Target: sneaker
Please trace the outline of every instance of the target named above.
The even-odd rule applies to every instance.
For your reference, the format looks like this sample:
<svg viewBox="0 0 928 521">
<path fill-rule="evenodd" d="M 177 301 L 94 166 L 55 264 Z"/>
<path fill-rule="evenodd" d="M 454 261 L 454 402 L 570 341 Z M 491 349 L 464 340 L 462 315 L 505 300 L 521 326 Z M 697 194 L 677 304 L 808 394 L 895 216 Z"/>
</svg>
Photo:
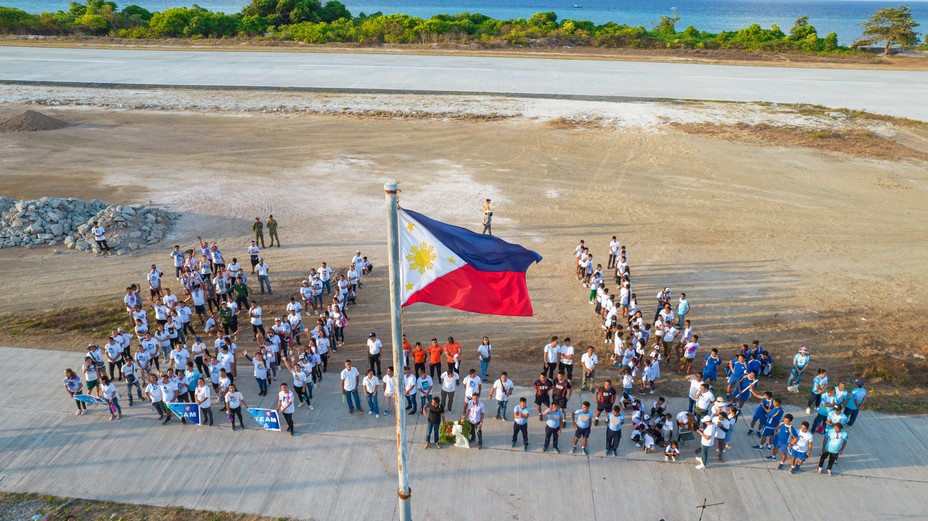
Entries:
<svg viewBox="0 0 928 521">
<path fill-rule="evenodd" d="M 618 457 L 617 452 L 618 451 L 612 451 L 613 458 L 614 457 Z"/>
<path fill-rule="evenodd" d="M 303 407 L 304 403 L 302 402 L 301 402 L 297 405 L 298 409 L 299 407 Z"/>
<path fill-rule="evenodd" d="M 641 448 L 642 446 L 640 442 L 636 442 L 635 445 L 636 447 Z"/>
<path fill-rule="evenodd" d="M 543 447 L 543 452 L 547 452 L 548 451 L 548 447 Z"/>
<path fill-rule="evenodd" d="M 806 408 L 806 413 L 807 415 L 811 414 L 811 408 L 809 407 Z"/>
<path fill-rule="evenodd" d="M 598 426 L 599 424 L 599 419 L 594 419 L 594 426 Z"/>
<path fill-rule="evenodd" d="M 832 472 L 831 470 L 827 470 L 826 472 L 827 476 L 831 477 L 832 476 Z"/>
<path fill-rule="evenodd" d="M 795 472 L 795 467 L 793 466 L 791 466 L 789 470 L 789 474 L 794 474 Z"/>
<path fill-rule="evenodd" d="M 571 451 L 572 455 L 574 453 L 576 453 L 577 449 L 576 445 L 575 447 L 574 445 Z"/>
<path fill-rule="evenodd" d="M 511 442 L 511 446 L 513 449 L 516 445 L 516 442 Z"/>
<path fill-rule="evenodd" d="M 759 445 L 756 445 L 752 446 L 752 449 L 757 450 L 762 450 L 763 448 L 763 447 Z"/>
<path fill-rule="evenodd" d="M 747 431 L 747 435 L 749 435 L 749 437 L 752 433 L 753 435 L 754 429 L 752 428 Z"/>
<path fill-rule="evenodd" d="M 314 407 L 311 405 L 308 406 L 308 407 L 310 411 L 314 410 Z"/>
<path fill-rule="evenodd" d="M 697 470 L 701 470 L 706 468 L 704 464 L 700 463 L 700 464 L 695 466 L 695 467 Z"/>
<path fill-rule="evenodd" d="M 784 466 L 784 464 L 783 463 L 779 463 L 777 466 L 777 470 L 782 470 Z"/>
<path fill-rule="evenodd" d="M 583 447 L 581 450 L 584 455 L 589 455 L 588 451 L 586 447 Z"/>
<path fill-rule="evenodd" d="M 425 443 L 424 447 L 425 449 L 429 449 L 430 447 L 430 443 Z"/>
<path fill-rule="evenodd" d="M 667 462 L 669 462 L 670 461 L 670 457 L 666 455 L 664 457 L 664 461 Z M 607 451 L 607 456 L 609 453 L 609 451 Z"/>
<path fill-rule="evenodd" d="M 774 461 L 777 459 L 774 456 L 770 455 L 769 455 L 764 458 L 765 460 Z"/>
<path fill-rule="evenodd" d="M 523 451 L 526 452 L 528 451 L 528 444 L 525 444 L 523 448 Z"/>
<path fill-rule="evenodd" d="M 768 451 L 772 451 L 772 445 L 768 443 L 765 447 L 766 450 Z"/>
<path fill-rule="evenodd" d="M 380 414 L 376 414 L 375 417 L 375 418 L 379 419 L 380 418 Z"/>
<path fill-rule="evenodd" d="M 818 467 L 817 469 L 817 473 L 821 474 L 822 472 L 822 467 Z"/>
<path fill-rule="evenodd" d="M 369 409 L 368 413 L 369 415 L 373 414 L 373 411 L 370 411 Z"/>
<path fill-rule="evenodd" d="M 554 451 L 558 454 L 559 454 L 562 452 L 558 449 L 560 448 L 554 448 Z"/>
</svg>

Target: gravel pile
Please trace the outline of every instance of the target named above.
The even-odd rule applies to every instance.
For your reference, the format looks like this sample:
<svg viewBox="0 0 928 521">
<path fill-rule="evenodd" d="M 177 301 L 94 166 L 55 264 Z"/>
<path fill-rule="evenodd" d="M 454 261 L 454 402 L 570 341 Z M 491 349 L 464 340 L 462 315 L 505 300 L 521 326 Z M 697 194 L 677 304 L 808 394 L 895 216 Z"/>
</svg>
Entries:
<svg viewBox="0 0 928 521">
<path fill-rule="evenodd" d="M 28 110 L 24 112 L 13 116 L 1 122 L 0 123 L 0 133 L 5 132 L 30 132 L 55 130 L 68 127 L 69 123 L 43 114 L 32 110 Z"/>
<path fill-rule="evenodd" d="M 108 246 L 118 254 L 122 255 L 160 242 L 179 215 L 149 206 L 136 205 L 126 206 L 112 206 L 96 199 L 88 202 L 71 198 L 43 198 L 36 200 L 16 200 L 0 196 L 0 248 L 19 247 L 31 248 L 43 245 L 54 246 L 60 244 L 67 248 L 82 251 L 93 252 L 96 247 L 92 230 L 94 221 L 99 222 L 105 227 Z"/>
</svg>

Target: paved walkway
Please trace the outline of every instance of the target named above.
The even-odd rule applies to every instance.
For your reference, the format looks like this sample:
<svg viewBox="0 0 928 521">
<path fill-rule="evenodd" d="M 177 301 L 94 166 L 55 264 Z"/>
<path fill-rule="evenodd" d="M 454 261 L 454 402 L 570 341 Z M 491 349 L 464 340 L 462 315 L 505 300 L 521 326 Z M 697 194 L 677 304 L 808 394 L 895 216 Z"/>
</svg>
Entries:
<svg viewBox="0 0 928 521">
<path fill-rule="evenodd" d="M 124 419 L 112 423 L 102 406 L 83 417 L 75 417 L 73 401 L 64 394 L 60 375 L 65 367 L 76 367 L 80 353 L 1 348 L 3 392 L 0 396 L 0 491 L 46 493 L 112 501 L 234 511 L 309 519 L 395 519 L 395 450 L 393 417 L 349 416 L 338 394 L 337 374 L 328 373 L 316 393 L 315 411 L 296 409 L 297 437 L 265 431 L 246 419 L 247 431 L 230 432 L 223 415 L 216 415 L 220 427 L 160 425 L 148 406 L 124 407 Z M 530 452 L 510 448 L 511 425 L 489 419 L 485 428 L 485 447 L 482 451 L 451 448 L 423 450 L 424 427 L 422 416 L 412 418 L 408 428 L 414 519 L 471 519 L 698 519 L 697 505 L 707 498 L 709 503 L 725 503 L 707 510 L 704 520 L 773 520 L 849 518 L 860 519 L 923 519 L 928 491 L 928 417 L 900 417 L 863 412 L 850 434 L 849 448 L 836 466 L 836 477 L 817 475 L 810 460 L 804 473 L 792 476 L 760 458 L 751 448 L 744 422 L 738 424 L 733 450 L 724 465 L 711 462 L 708 471 L 695 470 L 690 456 L 684 463 L 664 463 L 660 454 L 647 455 L 630 443 L 626 426 L 618 458 L 604 457 L 604 427 L 594 428 L 590 457 L 569 454 L 571 432 L 565 428 L 561 455 L 541 452 L 542 423 L 530 420 Z M 244 366 L 239 382 L 250 406 L 272 406 L 270 398 L 255 401 L 256 385 Z M 686 403 L 675 399 L 670 410 L 678 411 Z M 584 392 L 572 405 L 590 397 Z M 692 456 L 692 441 L 684 452 Z M 514 397 L 528 394 L 518 388 Z"/>
<path fill-rule="evenodd" d="M 220 87 L 255 87 L 403 93 L 456 93 L 613 100 L 678 99 L 816 104 L 928 120 L 928 104 L 922 102 L 928 87 L 928 72 L 872 70 L 796 68 L 591 60 L 337 53 L 171 51 L 0 46 L 0 82 L 105 85 Z"/>
</svg>

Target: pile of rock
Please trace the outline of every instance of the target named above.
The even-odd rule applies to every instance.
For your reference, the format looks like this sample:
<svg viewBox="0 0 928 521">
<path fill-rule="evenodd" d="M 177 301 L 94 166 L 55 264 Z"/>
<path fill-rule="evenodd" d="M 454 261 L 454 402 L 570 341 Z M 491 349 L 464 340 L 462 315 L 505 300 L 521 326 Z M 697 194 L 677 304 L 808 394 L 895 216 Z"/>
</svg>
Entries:
<svg viewBox="0 0 928 521">
<path fill-rule="evenodd" d="M 95 199 L 88 202 L 71 198 L 43 198 L 36 200 L 16 200 L 0 196 L 0 248 L 19 247 L 31 248 L 43 245 L 53 246 L 61 244 L 70 249 L 92 252 L 96 249 L 92 230 L 94 222 L 99 222 L 105 227 L 108 245 L 118 254 L 122 255 L 160 242 L 179 215 L 159 209 L 143 205 L 112 206 Z"/>
</svg>

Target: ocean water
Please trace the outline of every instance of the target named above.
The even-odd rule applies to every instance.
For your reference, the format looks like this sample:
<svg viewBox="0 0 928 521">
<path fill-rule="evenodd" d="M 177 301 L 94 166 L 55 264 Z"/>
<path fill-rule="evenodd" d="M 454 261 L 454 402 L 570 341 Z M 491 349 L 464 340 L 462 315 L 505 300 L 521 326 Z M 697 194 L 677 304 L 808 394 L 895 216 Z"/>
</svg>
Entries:
<svg viewBox="0 0 928 521">
<path fill-rule="evenodd" d="M 657 23 L 660 15 L 680 14 L 679 31 L 690 24 L 700 30 L 715 32 L 734 30 L 756 23 L 765 28 L 777 23 L 786 33 L 799 16 L 808 16 L 821 37 L 830 32 L 837 32 L 841 44 L 848 44 L 861 34 L 860 24 L 881 8 L 898 6 L 901 1 L 843 0 L 422 0 L 342 0 L 352 14 L 381 12 L 409 14 L 426 18 L 436 14 L 451 14 L 463 12 L 480 13 L 498 19 L 527 18 L 537 12 L 553 11 L 562 19 L 590 20 L 598 24 L 609 22 L 650 27 Z M 211 10 L 232 13 L 239 11 L 248 4 L 248 0 L 115 0 L 119 6 L 136 4 L 152 11 L 195 4 Z M 68 0 L 0 0 L 0 5 L 35 13 L 68 9 Z M 911 7 L 914 18 L 922 23 L 919 33 L 923 36 L 928 28 L 928 1 L 905 2 Z"/>
</svg>

